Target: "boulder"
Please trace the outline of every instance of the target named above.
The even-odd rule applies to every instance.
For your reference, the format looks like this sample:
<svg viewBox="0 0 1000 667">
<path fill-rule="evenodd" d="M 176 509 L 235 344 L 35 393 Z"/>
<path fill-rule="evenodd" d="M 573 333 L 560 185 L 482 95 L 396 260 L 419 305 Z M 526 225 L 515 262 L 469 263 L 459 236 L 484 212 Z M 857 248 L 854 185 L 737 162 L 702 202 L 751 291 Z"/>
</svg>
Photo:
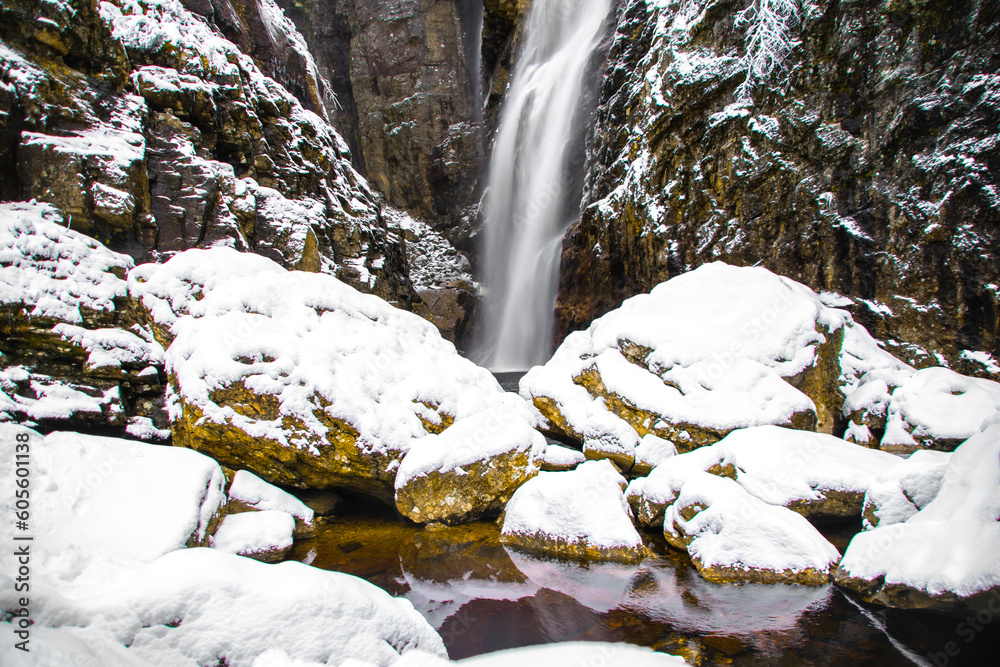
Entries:
<svg viewBox="0 0 1000 667">
<path fill-rule="evenodd" d="M 686 481 L 704 471 L 731 478 L 752 495 L 769 504 L 787 507 L 814 522 L 837 521 L 862 516 L 865 495 L 882 474 L 895 468 L 900 460 L 892 454 L 868 449 L 828 435 L 770 426 L 735 431 L 715 445 L 667 459 L 646 478 L 632 481 L 626 494 L 642 523 L 656 525 L 663 508 L 672 503 Z"/>
<path fill-rule="evenodd" d="M 646 551 L 632 521 L 631 512 L 622 494 L 626 482 L 609 461 L 589 461 L 568 472 L 543 472 L 518 489 L 508 503 L 503 518 L 501 542 L 516 548 L 574 559 L 634 562 L 643 558 Z"/>
<path fill-rule="evenodd" d="M 837 550 L 802 516 L 782 507 L 768 504 L 751 495 L 733 480 L 705 473 L 698 473 L 683 485 L 675 502 L 666 509 L 664 520 L 664 534 L 671 545 L 687 551 L 700 574 L 710 581 L 723 582 L 787 583 L 821 585 L 828 582 L 840 556 Z"/>
<path fill-rule="evenodd" d="M 631 473 L 637 476 L 646 476 L 661 463 L 667 459 L 677 455 L 677 450 L 673 443 L 650 433 L 645 435 L 640 441 L 635 450 L 634 461 Z"/>
<path fill-rule="evenodd" d="M 294 517 L 294 536 L 298 538 L 311 536 L 315 533 L 314 510 L 294 496 L 264 481 L 252 473 L 242 470 L 235 472 L 227 493 L 227 513 L 231 515 L 239 513 L 257 511 L 280 511 Z"/>
<path fill-rule="evenodd" d="M 928 609 L 951 612 L 986 608 L 1000 593 L 1000 569 L 996 555 L 1000 549 L 1000 523 L 997 519 L 1000 502 L 1000 422 L 992 419 L 982 431 L 961 444 L 950 457 L 937 495 L 919 511 L 901 523 L 886 524 L 856 535 L 848 547 L 836 573 L 836 583 L 859 593 L 867 601 L 888 606 L 911 609 Z M 924 488 L 928 497 L 932 488 Z"/>
<path fill-rule="evenodd" d="M 845 331 L 855 326 L 846 312 L 826 307 L 817 295 L 804 286 L 760 268 L 740 268 L 714 263 L 660 284 L 650 294 L 629 298 L 620 308 L 594 321 L 586 331 L 569 335 L 546 366 L 531 370 L 521 381 L 521 392 L 549 421 L 570 437 L 596 442 L 594 430 L 611 434 L 626 461 L 634 456 L 634 442 L 623 440 L 597 416 L 609 412 L 628 424 L 640 437 L 650 434 L 671 441 L 680 452 L 712 444 L 736 429 L 771 424 L 831 433 L 843 406 L 841 355 Z"/>
<path fill-rule="evenodd" d="M 209 546 L 223 552 L 244 556 L 266 563 L 276 563 L 285 559 L 293 544 L 293 533 L 296 524 L 295 519 L 291 514 L 278 510 L 263 510 L 227 515 L 209 540 Z"/>
<path fill-rule="evenodd" d="M 886 427 L 881 443 L 883 449 L 910 451 L 916 448 L 930 448 L 949 452 L 977 433 L 985 422 L 1000 412 L 1000 383 L 984 379 L 967 377 L 945 368 L 935 367 L 917 371 L 892 392 L 887 408 Z"/>
<path fill-rule="evenodd" d="M 894 467 L 879 475 L 876 481 L 870 485 L 864 501 L 863 524 L 866 530 L 904 522 L 928 505 L 937 495 L 941 487 L 946 470 L 951 458 L 951 453 L 928 450 L 918 450 Z"/>
<path fill-rule="evenodd" d="M 556 472 L 573 470 L 586 460 L 585 454 L 577 450 L 566 446 L 548 443 L 538 462 L 541 470 L 548 472 Z"/>
<path fill-rule="evenodd" d="M 1 446 L 7 451 L 0 472 L 5 479 L 14 479 L 14 433 L 28 433 L 31 459 L 31 488 L 45 491 L 33 494 L 31 524 L 36 540 L 45 543 L 45 554 L 38 554 L 38 568 L 58 569 L 56 562 L 64 551 L 76 553 L 80 564 L 92 561 L 113 563 L 123 559 L 147 563 L 170 551 L 205 544 L 225 514 L 224 476 L 218 465 L 208 457 L 192 451 L 125 440 L 57 431 L 45 437 L 19 426 L 0 424 Z"/>
<path fill-rule="evenodd" d="M 166 346 L 174 443 L 208 453 L 229 468 L 249 470 L 271 483 L 300 488 L 345 488 L 391 501 L 395 494 L 394 481 L 399 463 L 414 442 L 431 433 L 441 433 L 457 420 L 512 402 L 489 372 L 460 357 L 428 322 L 372 296 L 363 294 L 329 275 L 287 271 L 266 258 L 223 248 L 182 252 L 163 265 L 141 265 L 129 274 L 129 292 L 142 318 Z"/>
<path fill-rule="evenodd" d="M 399 466 L 395 481 L 395 501 L 397 509 L 406 517 L 418 523 L 440 522 L 454 524 L 498 514 L 518 488 L 538 473 L 536 461 L 545 447 L 545 440 L 522 416 L 513 410 L 498 409 L 477 413 L 457 421 L 442 433 L 428 435 L 412 444 Z"/>
</svg>

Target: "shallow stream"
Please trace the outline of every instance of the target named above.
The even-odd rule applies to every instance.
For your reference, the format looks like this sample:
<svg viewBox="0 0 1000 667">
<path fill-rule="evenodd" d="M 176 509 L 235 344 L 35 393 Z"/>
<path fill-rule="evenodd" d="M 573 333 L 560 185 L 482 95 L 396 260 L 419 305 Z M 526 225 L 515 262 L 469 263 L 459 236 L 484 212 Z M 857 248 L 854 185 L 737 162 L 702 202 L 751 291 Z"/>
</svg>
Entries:
<svg viewBox="0 0 1000 667">
<path fill-rule="evenodd" d="M 680 655 L 697 665 L 995 665 L 1000 651 L 1000 628 L 995 621 L 966 641 L 972 629 L 959 618 L 865 607 L 836 587 L 713 584 L 701 579 L 686 555 L 670 548 L 659 535 L 644 535 L 652 555 L 639 564 L 577 563 L 534 557 L 506 548 L 498 542 L 499 526 L 488 522 L 455 527 L 421 527 L 399 520 L 392 512 L 367 507 L 359 514 L 334 518 L 319 527 L 315 538 L 297 544 L 291 558 L 325 569 L 349 573 L 366 579 L 395 596 L 407 598 L 441 634 L 453 660 L 506 648 L 572 640 L 625 641 Z M 842 551 L 855 528 L 844 527 L 824 533 Z M 959 652 L 956 658 L 944 653 L 950 641 Z"/>
</svg>

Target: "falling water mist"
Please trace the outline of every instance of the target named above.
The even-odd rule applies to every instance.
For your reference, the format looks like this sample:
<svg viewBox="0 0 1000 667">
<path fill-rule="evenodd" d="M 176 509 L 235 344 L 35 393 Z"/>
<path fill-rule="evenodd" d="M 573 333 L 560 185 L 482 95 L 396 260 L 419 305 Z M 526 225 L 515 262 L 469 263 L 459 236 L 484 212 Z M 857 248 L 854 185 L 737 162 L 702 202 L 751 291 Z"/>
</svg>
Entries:
<svg viewBox="0 0 1000 667">
<path fill-rule="evenodd" d="M 501 114 L 490 167 L 489 187 L 484 202 L 485 233 L 484 260 L 487 308 L 484 337 L 479 352 L 480 362 L 495 370 L 521 370 L 547 360 L 551 350 L 552 322 L 558 284 L 558 271 L 562 237 L 579 208 L 579 174 L 582 167 L 571 159 L 580 134 L 587 132 L 582 122 L 581 103 L 588 63 L 601 41 L 612 0 L 534 0 L 528 13 L 524 43 Z"/>
</svg>

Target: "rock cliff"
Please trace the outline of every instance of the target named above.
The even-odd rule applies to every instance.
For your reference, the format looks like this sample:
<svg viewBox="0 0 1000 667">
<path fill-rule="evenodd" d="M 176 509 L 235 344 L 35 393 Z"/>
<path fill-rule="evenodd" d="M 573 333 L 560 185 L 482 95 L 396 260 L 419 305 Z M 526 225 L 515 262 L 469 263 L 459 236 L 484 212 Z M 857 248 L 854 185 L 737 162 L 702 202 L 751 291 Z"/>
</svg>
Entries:
<svg viewBox="0 0 1000 667">
<path fill-rule="evenodd" d="M 745 0 L 623 0 L 603 85 L 581 217 L 564 239 L 556 329 L 560 338 L 663 280 L 716 259 L 739 265 L 761 265 L 823 291 L 838 293 L 859 320 L 896 353 L 921 366 L 945 361 L 962 372 L 987 376 L 998 373 L 1000 306 L 997 219 L 997 128 L 1000 124 L 999 8 L 994 3 L 887 0 L 758 3 Z"/>
</svg>

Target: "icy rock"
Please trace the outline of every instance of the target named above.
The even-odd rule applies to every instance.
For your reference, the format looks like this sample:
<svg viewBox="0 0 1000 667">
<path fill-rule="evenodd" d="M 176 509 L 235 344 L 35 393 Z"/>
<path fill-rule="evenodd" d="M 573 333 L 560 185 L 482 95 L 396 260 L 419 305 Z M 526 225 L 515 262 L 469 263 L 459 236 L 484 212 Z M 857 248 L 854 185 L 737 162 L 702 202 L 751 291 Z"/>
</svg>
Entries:
<svg viewBox="0 0 1000 667">
<path fill-rule="evenodd" d="M 836 572 L 836 582 L 859 593 L 868 601 L 888 606 L 952 611 L 985 607 L 1000 594 L 1000 522 L 996 521 L 1000 513 L 1000 422 L 992 420 L 983 431 L 970 438 L 955 450 L 944 472 L 944 477 L 936 497 L 918 512 L 903 522 L 880 526 L 859 534 L 851 541 Z M 932 488 L 924 488 L 927 496 Z"/>
<path fill-rule="evenodd" d="M 402 460 L 395 479 L 395 500 L 397 509 L 405 516 L 418 523 L 440 522 L 453 524 L 498 514 L 518 488 L 539 472 L 535 460 L 545 448 L 545 439 L 517 412 L 503 408 L 477 413 L 459 420 L 440 434 L 430 434 L 415 442 Z"/>
<path fill-rule="evenodd" d="M 297 498 L 277 487 L 268 483 L 246 470 L 236 471 L 227 493 L 228 498 L 227 511 L 229 515 L 254 511 L 281 511 L 294 517 L 294 534 L 296 538 L 311 536 L 314 532 L 314 511 Z"/>
<path fill-rule="evenodd" d="M 929 450 L 919 450 L 897 465 L 879 476 L 875 483 L 870 486 L 865 498 L 863 518 L 865 530 L 904 522 L 926 506 L 937 496 L 944 478 L 944 474 L 952 455 L 948 453 Z"/>
<path fill-rule="evenodd" d="M 640 560 L 645 553 L 640 537 L 632 523 L 631 512 L 622 493 L 626 483 L 610 461 L 587 461 L 570 472 L 543 472 L 517 490 L 506 507 L 500 539 L 504 544 L 534 552 L 548 553 L 578 559 L 615 560 L 628 562 Z"/>
<path fill-rule="evenodd" d="M 702 471 L 732 478 L 749 493 L 770 504 L 789 508 L 813 521 L 836 520 L 860 516 L 863 510 L 865 495 L 881 474 L 895 468 L 900 459 L 891 454 L 865 448 L 828 435 L 771 426 L 765 426 L 735 431 L 714 445 L 667 459 L 646 478 L 633 481 L 627 491 L 627 496 L 641 522 L 647 525 L 656 525 L 663 508 L 672 503 L 685 483 Z"/>
<path fill-rule="evenodd" d="M 582 452 L 565 446 L 548 443 L 538 462 L 541 470 L 548 472 L 556 472 L 573 470 L 586 460 L 585 456 Z"/>
<path fill-rule="evenodd" d="M 224 552 L 245 556 L 267 563 L 275 563 L 284 560 L 293 545 L 293 533 L 295 526 L 295 518 L 289 513 L 277 509 L 227 515 L 210 539 L 209 546 Z"/>
<path fill-rule="evenodd" d="M 829 432 L 842 407 L 840 352 L 848 313 L 826 307 L 817 295 L 804 286 L 760 268 L 740 268 L 715 262 L 660 284 L 649 293 L 626 300 L 621 307 L 594 321 L 585 332 L 570 335 L 544 367 L 532 369 L 521 381 L 521 392 L 545 417 L 572 437 L 595 439 L 585 429 L 596 413 L 609 411 L 627 422 L 641 437 L 651 433 L 674 443 L 681 452 L 713 443 L 738 428 L 772 424 Z"/>
<path fill-rule="evenodd" d="M 684 484 L 675 502 L 667 508 L 664 518 L 664 535 L 673 546 L 687 550 L 699 572 L 708 580 L 722 582 L 791 583 L 818 585 L 827 584 L 841 554 L 802 516 L 782 507 L 768 504 L 751 495 L 733 480 L 705 473 L 698 473 Z"/>
<path fill-rule="evenodd" d="M 268 482 L 300 488 L 344 487 L 391 501 L 397 467 L 413 443 L 430 433 L 441 433 L 457 420 L 514 402 L 528 414 L 522 402 L 504 392 L 489 372 L 460 357 L 430 323 L 326 275 L 287 271 L 266 258 L 222 248 L 181 252 L 163 265 L 140 265 L 129 274 L 129 290 L 156 336 L 166 344 L 174 443 L 203 451 L 232 468 L 250 470 Z"/>
</svg>

